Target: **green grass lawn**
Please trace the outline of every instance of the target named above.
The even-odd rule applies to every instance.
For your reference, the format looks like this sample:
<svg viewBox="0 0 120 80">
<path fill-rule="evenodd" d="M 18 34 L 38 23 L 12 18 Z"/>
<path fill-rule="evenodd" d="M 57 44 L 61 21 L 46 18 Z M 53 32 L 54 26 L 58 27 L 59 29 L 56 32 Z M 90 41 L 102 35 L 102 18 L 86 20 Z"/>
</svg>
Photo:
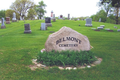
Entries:
<svg viewBox="0 0 120 80">
<path fill-rule="evenodd" d="M 120 80 L 120 32 L 118 32 L 116 31 L 118 30 L 113 27 L 116 26 L 120 29 L 120 25 L 111 24 L 107 23 L 97 22 L 92 22 L 93 26 L 94 27 L 85 27 L 85 21 L 62 20 L 57 20 L 56 22 L 52 22 L 53 27 L 48 27 L 48 30 L 44 31 L 41 31 L 40 28 L 42 22 L 43 24 L 44 20 L 29 20 L 27 21 L 23 21 L 15 22 L 10 24 L 6 24 L 5 23 L 6 27 L 5 29 L 0 29 L 0 80 Z M 73 70 L 60 70 L 56 68 L 50 69 L 49 70 L 43 69 L 36 69 L 35 71 L 31 71 L 31 70 L 28 66 L 33 64 L 31 60 L 35 58 L 36 58 L 37 55 L 39 51 L 45 47 L 45 43 L 49 35 L 51 34 L 50 31 L 58 31 L 62 26 L 66 26 L 71 28 L 88 37 L 90 41 L 90 43 L 94 48 L 90 51 L 93 51 L 97 57 L 99 57 L 103 59 L 102 63 L 99 65 L 89 68 Z M 101 25 L 105 25 L 105 28 L 109 28 L 113 30 L 115 31 L 113 32 L 109 32 L 104 30 L 98 31 L 94 31 L 90 28 L 96 28 Z M 24 24 L 25 24 L 29 22 L 32 32 L 31 34 L 24 34 Z M 80 26 L 77 25 L 81 24 L 80 25 Z M 1 27 L 1 23 L 0 25 Z"/>
</svg>

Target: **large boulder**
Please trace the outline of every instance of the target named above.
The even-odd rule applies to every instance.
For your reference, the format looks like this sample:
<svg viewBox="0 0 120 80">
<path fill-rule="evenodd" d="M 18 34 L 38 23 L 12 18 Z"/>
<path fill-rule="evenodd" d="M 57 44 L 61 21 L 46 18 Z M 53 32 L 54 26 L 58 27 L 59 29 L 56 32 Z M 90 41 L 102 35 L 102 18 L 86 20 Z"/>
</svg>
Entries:
<svg viewBox="0 0 120 80">
<path fill-rule="evenodd" d="M 89 51 L 90 49 L 90 43 L 87 37 L 70 28 L 68 27 L 62 27 L 60 30 L 50 35 L 49 36 L 45 44 L 45 50 L 48 51 L 53 51 L 51 50 L 59 51 L 68 50 L 81 51 L 79 50 L 85 51 Z"/>
</svg>

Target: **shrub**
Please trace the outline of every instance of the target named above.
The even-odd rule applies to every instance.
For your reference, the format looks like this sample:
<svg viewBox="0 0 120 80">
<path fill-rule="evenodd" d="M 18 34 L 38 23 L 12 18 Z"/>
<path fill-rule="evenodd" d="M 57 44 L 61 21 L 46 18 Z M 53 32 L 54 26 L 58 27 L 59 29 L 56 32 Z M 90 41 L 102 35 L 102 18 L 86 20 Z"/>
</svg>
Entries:
<svg viewBox="0 0 120 80">
<path fill-rule="evenodd" d="M 59 65 L 59 66 L 64 65 L 62 66 L 71 65 L 75 66 L 79 65 L 83 65 L 85 63 L 86 64 L 90 64 L 94 61 L 96 60 L 96 59 L 93 52 L 89 51 L 78 51 L 80 52 L 76 51 L 65 51 L 57 52 L 59 51 L 55 52 L 57 51 L 46 52 L 44 51 L 43 53 L 41 52 L 38 53 L 37 58 L 37 62 L 39 62 L 43 64 L 48 66 Z"/>
</svg>

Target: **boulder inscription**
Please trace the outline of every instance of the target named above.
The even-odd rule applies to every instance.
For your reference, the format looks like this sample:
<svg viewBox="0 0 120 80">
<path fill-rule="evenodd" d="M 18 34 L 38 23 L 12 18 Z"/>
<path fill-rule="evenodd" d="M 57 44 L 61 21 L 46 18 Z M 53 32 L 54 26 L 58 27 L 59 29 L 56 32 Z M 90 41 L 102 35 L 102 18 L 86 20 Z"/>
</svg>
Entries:
<svg viewBox="0 0 120 80">
<path fill-rule="evenodd" d="M 90 43 L 87 37 L 68 27 L 62 27 L 60 30 L 50 35 L 49 36 L 45 44 L 45 50 L 48 51 L 53 51 L 51 50 L 59 51 L 68 50 L 81 51 L 79 50 L 85 51 L 89 51 L 90 49 Z"/>
</svg>

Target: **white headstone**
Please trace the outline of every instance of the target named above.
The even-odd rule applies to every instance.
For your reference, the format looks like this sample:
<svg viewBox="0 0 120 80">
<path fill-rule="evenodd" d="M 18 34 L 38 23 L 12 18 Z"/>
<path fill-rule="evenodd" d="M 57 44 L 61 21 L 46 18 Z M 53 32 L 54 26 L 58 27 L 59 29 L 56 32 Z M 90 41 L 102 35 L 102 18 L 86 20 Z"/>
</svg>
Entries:
<svg viewBox="0 0 120 80">
<path fill-rule="evenodd" d="M 99 22 L 101 22 L 101 18 L 99 18 Z"/>
<path fill-rule="evenodd" d="M 15 12 L 13 12 L 13 15 L 12 22 L 16 22 L 17 21 Z"/>
<path fill-rule="evenodd" d="M 103 27 L 97 27 L 97 29 L 103 29 Z"/>
<path fill-rule="evenodd" d="M 116 30 L 119 32 L 120 32 L 120 29 Z"/>
<path fill-rule="evenodd" d="M 1 29 L 6 28 L 5 24 L 4 23 L 4 18 L 0 19 L 2 20 Z"/>
<path fill-rule="evenodd" d="M 46 30 L 47 28 L 46 24 L 45 23 L 41 23 L 41 30 Z"/>
<path fill-rule="evenodd" d="M 105 26 L 106 25 L 101 25 L 99 26 L 104 28 Z"/>
</svg>

